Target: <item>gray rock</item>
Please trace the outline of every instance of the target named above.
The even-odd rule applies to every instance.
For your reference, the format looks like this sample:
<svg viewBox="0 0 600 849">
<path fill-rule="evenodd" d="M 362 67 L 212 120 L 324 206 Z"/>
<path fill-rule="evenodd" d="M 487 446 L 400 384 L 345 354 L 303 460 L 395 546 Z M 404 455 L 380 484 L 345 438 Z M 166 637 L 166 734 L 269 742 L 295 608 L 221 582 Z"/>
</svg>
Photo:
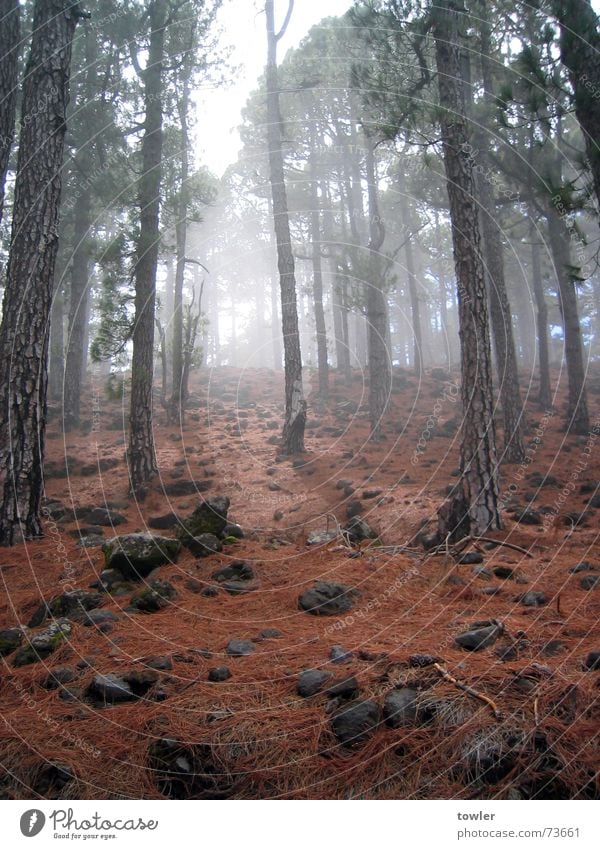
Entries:
<svg viewBox="0 0 600 849">
<path fill-rule="evenodd" d="M 178 540 L 141 533 L 118 536 L 106 542 L 103 547 L 105 559 L 105 564 L 108 569 L 118 569 L 126 579 L 138 580 L 145 578 L 157 567 L 168 563 L 176 562 L 181 546 Z"/>
<path fill-rule="evenodd" d="M 363 510 L 363 506 L 360 500 L 355 499 L 349 502 L 346 508 L 346 516 L 349 520 L 359 516 Z"/>
<path fill-rule="evenodd" d="M 148 520 L 148 524 L 149 528 L 159 530 L 166 530 L 175 527 L 179 524 L 178 516 L 173 512 L 171 512 L 161 516 L 150 517 Z"/>
<path fill-rule="evenodd" d="M 119 621 L 119 617 L 112 611 L 108 610 L 92 610 L 84 615 L 83 622 L 83 626 L 95 626 L 107 623 L 108 622 L 114 622 Z"/>
<path fill-rule="evenodd" d="M 114 674 L 110 673 L 105 675 L 96 675 L 93 679 L 88 688 L 87 694 L 92 697 L 105 703 L 109 703 L 113 704 L 121 702 L 132 701 L 137 698 L 131 687 L 124 679 Z"/>
<path fill-rule="evenodd" d="M 212 579 L 220 583 L 228 581 L 247 581 L 252 580 L 255 576 L 251 566 L 244 561 L 238 560 L 218 569 L 211 574 Z"/>
<path fill-rule="evenodd" d="M 233 523 L 227 523 L 224 528 L 222 534 L 224 538 L 231 537 L 237 539 L 243 539 L 245 535 L 240 525 Z"/>
<path fill-rule="evenodd" d="M 349 676 L 334 682 L 326 689 L 326 693 L 330 698 L 347 699 L 353 699 L 357 697 L 359 693 L 359 686 L 356 677 L 352 676 Z"/>
<path fill-rule="evenodd" d="M 231 677 L 231 673 L 230 669 L 226 666 L 211 668 L 208 673 L 208 680 L 212 682 L 223 682 L 227 680 Z"/>
<path fill-rule="evenodd" d="M 510 580 L 514 578 L 514 571 L 512 568 L 504 566 L 498 566 L 493 568 L 494 575 L 498 578 L 502 580 Z"/>
<path fill-rule="evenodd" d="M 226 652 L 231 656 L 247 656 L 253 653 L 256 649 L 256 645 L 250 640 L 243 640 L 233 639 L 227 644 Z"/>
<path fill-rule="evenodd" d="M 588 561 L 581 561 L 574 566 L 569 569 L 569 573 L 575 574 L 586 571 L 596 571 L 596 567 Z"/>
<path fill-rule="evenodd" d="M 186 535 L 182 539 L 182 544 L 196 557 L 208 557 L 222 550 L 222 544 L 216 536 L 210 533 L 205 533 L 195 536 Z"/>
<path fill-rule="evenodd" d="M 124 523 L 127 521 L 126 517 L 119 513 L 105 508 L 96 507 L 86 516 L 86 521 L 93 525 L 109 527 L 116 526 Z"/>
<path fill-rule="evenodd" d="M 260 631 L 258 638 L 262 640 L 269 639 L 276 639 L 283 636 L 282 632 L 277 629 L 273 628 L 267 628 Z"/>
<path fill-rule="evenodd" d="M 367 739 L 376 729 L 380 723 L 381 715 L 380 708 L 375 702 L 369 701 L 354 702 L 333 717 L 332 722 L 332 729 L 335 736 L 340 743 L 345 746 L 351 746 Z"/>
<path fill-rule="evenodd" d="M 339 645 L 335 645 L 330 648 L 329 657 L 333 663 L 343 663 L 348 661 L 352 658 L 353 654 L 351 651 L 345 649 Z"/>
<path fill-rule="evenodd" d="M 204 479 L 202 480 L 177 480 L 163 485 L 162 488 L 166 496 L 171 497 L 179 497 L 195 495 L 208 491 L 212 485 L 211 479 Z"/>
<path fill-rule="evenodd" d="M 408 687 L 404 687 L 392 691 L 386 695 L 383 708 L 383 714 L 387 725 L 393 728 L 414 724 L 417 713 L 416 705 L 417 691 Z"/>
<path fill-rule="evenodd" d="M 539 512 L 529 508 L 525 508 L 515 513 L 515 521 L 524 525 L 542 525 L 543 521 Z"/>
<path fill-rule="evenodd" d="M 148 658 L 144 661 L 145 665 L 151 669 L 158 670 L 170 670 L 173 668 L 173 664 L 172 659 L 168 656 L 157 656 Z"/>
<path fill-rule="evenodd" d="M 493 644 L 501 634 L 503 630 L 497 625 L 492 623 L 481 627 L 473 627 L 467 631 L 457 636 L 455 639 L 456 644 L 462 648 L 469 651 L 479 651 Z"/>
<path fill-rule="evenodd" d="M 19 628 L 12 628 L 8 629 L 0 630 L 0 657 L 8 655 L 17 649 L 23 643 L 23 631 Z"/>
<path fill-rule="evenodd" d="M 458 558 L 457 562 L 462 565 L 470 565 L 479 564 L 483 563 L 484 559 L 482 554 L 478 552 L 474 551 L 470 551 L 463 554 Z"/>
<path fill-rule="evenodd" d="M 47 628 L 33 636 L 27 636 L 27 644 L 21 647 L 13 657 L 13 667 L 19 667 L 43 660 L 53 653 L 72 632 L 72 625 L 67 619 L 60 619 L 50 624 Z"/>
<path fill-rule="evenodd" d="M 212 534 L 217 537 L 221 538 L 228 523 L 227 514 L 231 503 L 227 496 L 214 496 L 207 498 L 198 505 L 190 517 L 182 521 L 181 525 L 177 530 L 177 536 L 185 543 L 186 537 L 195 537 L 205 534 Z"/>
<path fill-rule="evenodd" d="M 589 652 L 584 663 L 585 669 L 592 671 L 600 670 L 600 651 L 597 650 Z"/>
<path fill-rule="evenodd" d="M 317 581 L 312 588 L 306 590 L 299 596 L 299 605 L 301 609 L 314 615 L 337 615 L 351 610 L 358 594 L 357 590 L 346 585 L 321 581 Z"/>
<path fill-rule="evenodd" d="M 310 669 L 302 672 L 299 677 L 297 683 L 296 688 L 298 695 L 304 698 L 310 697 L 321 691 L 326 683 L 331 677 L 330 673 L 319 670 Z"/>
<path fill-rule="evenodd" d="M 362 519 L 356 516 L 347 523 L 344 529 L 345 534 L 352 543 L 358 543 L 370 539 L 377 539 L 377 534 L 366 520 Z"/>
<path fill-rule="evenodd" d="M 545 605 L 547 602 L 546 594 L 542 591 L 529 591 L 521 596 L 518 600 L 525 606 L 532 607 Z"/>
<path fill-rule="evenodd" d="M 67 666 L 53 669 L 48 674 L 41 682 L 41 686 L 45 689 L 56 689 L 65 684 L 72 682 L 78 677 L 79 673 L 72 667 Z"/>
<path fill-rule="evenodd" d="M 587 591 L 594 589 L 600 585 L 600 575 L 588 575 L 581 578 L 580 583 L 581 588 Z"/>
<path fill-rule="evenodd" d="M 175 590 L 171 583 L 167 581 L 155 580 L 147 587 L 132 596 L 130 603 L 131 607 L 141 612 L 150 613 L 157 612 L 167 607 L 170 601 L 176 594 Z"/>
<path fill-rule="evenodd" d="M 222 584 L 222 586 L 225 591 L 231 595 L 239 595 L 246 594 L 255 590 L 258 587 L 247 581 L 228 581 Z"/>
<path fill-rule="evenodd" d="M 81 619 L 85 612 L 101 606 L 105 600 L 101 594 L 82 590 L 73 590 L 54 597 L 49 602 L 45 602 L 38 608 L 29 621 L 28 626 L 32 628 L 39 626 L 48 616 L 55 617 L 67 617 Z"/>
</svg>

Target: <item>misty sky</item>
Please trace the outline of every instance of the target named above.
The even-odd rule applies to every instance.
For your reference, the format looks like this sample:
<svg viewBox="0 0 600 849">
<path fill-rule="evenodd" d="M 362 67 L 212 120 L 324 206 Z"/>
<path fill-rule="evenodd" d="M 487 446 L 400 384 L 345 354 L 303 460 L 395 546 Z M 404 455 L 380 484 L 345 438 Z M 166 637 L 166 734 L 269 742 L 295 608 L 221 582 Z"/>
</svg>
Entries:
<svg viewBox="0 0 600 849">
<path fill-rule="evenodd" d="M 197 136 L 200 148 L 197 163 L 206 165 L 219 176 L 229 164 L 236 160 L 240 144 L 237 128 L 241 122 L 241 110 L 264 68 L 266 57 L 266 41 L 265 22 L 262 0 L 225 0 L 219 19 L 224 31 L 222 42 L 233 46 L 231 58 L 232 64 L 239 67 L 232 85 L 228 88 L 209 89 L 198 96 L 198 119 Z M 352 4 L 350 0 L 297 0 L 289 29 L 280 45 L 280 61 L 289 48 L 297 45 L 313 25 L 325 17 L 343 14 Z M 287 7 L 287 0 L 276 0 L 277 20 L 279 25 Z"/>
</svg>

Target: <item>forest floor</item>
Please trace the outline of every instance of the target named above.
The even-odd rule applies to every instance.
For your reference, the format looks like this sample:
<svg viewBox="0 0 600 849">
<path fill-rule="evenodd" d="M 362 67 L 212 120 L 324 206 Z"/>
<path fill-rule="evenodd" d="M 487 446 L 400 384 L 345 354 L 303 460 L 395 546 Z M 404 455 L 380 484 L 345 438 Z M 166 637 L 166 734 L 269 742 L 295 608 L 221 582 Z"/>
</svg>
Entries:
<svg viewBox="0 0 600 849">
<path fill-rule="evenodd" d="M 158 410 L 156 438 L 160 474 L 143 503 L 129 499 L 122 405 L 92 391 L 86 399 L 87 428 L 63 436 L 55 419 L 49 425 L 47 497 L 77 511 L 47 523 L 45 538 L 0 551 L 0 630 L 26 626 L 41 604 L 70 589 L 89 590 L 105 567 L 100 536 L 147 531 L 153 516 L 190 514 L 203 496 L 228 495 L 229 519 L 242 527 L 244 538 L 226 541 L 222 552 L 198 559 L 184 548 L 174 564 L 161 566 L 149 579 L 170 582 L 176 595 L 157 612 L 141 612 L 130 607 L 139 585 L 101 598 L 99 618 L 73 617 L 71 633 L 43 660 L 16 667 L 16 653 L 0 647 L 0 798 L 598 798 L 600 703 L 600 543 L 600 436 L 564 436 L 561 395 L 554 414 L 545 414 L 534 401 L 535 384 L 527 401 L 529 461 L 502 467 L 503 530 L 490 535 L 523 550 L 485 544 L 470 548 L 472 563 L 457 563 L 451 552 L 425 552 L 414 536 L 435 513 L 457 476 L 459 423 L 456 377 L 435 372 L 420 380 L 399 371 L 380 444 L 368 443 L 367 395 L 360 375 L 350 387 L 333 374 L 331 398 L 320 412 L 311 405 L 302 462 L 276 458 L 282 411 L 282 378 L 271 371 L 223 369 L 198 374 L 184 429 L 168 425 Z M 298 596 L 319 580 L 355 587 L 351 609 L 338 615 L 314 616 L 299 608 Z M 378 540 L 352 546 L 342 534 L 321 545 L 306 544 L 311 532 L 343 528 L 350 503 L 378 533 Z M 125 701 L 93 698 L 89 684 L 99 673 L 128 678 L 137 694 Z M 241 592 L 229 593 L 211 578 L 216 569 L 243 559 L 254 575 Z M 465 651 L 454 638 L 483 621 L 495 637 L 480 651 Z M 123 517 L 118 527 L 87 530 L 91 508 L 109 508 Z M 298 677 L 307 669 L 320 671 L 313 696 L 298 695 Z M 600 375 L 592 375 L 589 386 L 592 422 L 600 421 Z M 226 648 L 233 639 L 253 641 L 247 656 L 231 656 Z M 346 720 L 361 733 L 352 745 L 343 744 Z M 226 665 L 232 674 L 224 681 L 210 681 L 209 671 Z M 166 496 L 165 488 L 178 483 L 193 494 Z M 25 632 L 30 637 L 48 628 L 47 620 Z M 200 496 L 187 481 L 202 481 Z"/>
</svg>

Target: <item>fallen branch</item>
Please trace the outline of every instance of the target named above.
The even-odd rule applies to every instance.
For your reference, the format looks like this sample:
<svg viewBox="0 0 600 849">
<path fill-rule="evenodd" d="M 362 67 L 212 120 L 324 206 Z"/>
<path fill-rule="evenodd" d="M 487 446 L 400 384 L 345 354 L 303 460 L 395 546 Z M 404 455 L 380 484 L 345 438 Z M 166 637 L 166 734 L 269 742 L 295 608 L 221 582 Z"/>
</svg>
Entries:
<svg viewBox="0 0 600 849">
<path fill-rule="evenodd" d="M 504 541 L 494 539 L 481 536 L 475 538 L 473 537 L 474 541 L 491 543 L 496 546 L 506 547 L 521 553 L 533 559 L 533 554 L 521 547 L 515 544 Z"/>
<path fill-rule="evenodd" d="M 496 720 L 501 721 L 503 717 L 501 713 L 492 699 L 453 677 L 448 671 L 438 663 L 434 663 L 433 666 L 444 679 L 472 697 L 487 704 L 491 709 Z"/>
</svg>

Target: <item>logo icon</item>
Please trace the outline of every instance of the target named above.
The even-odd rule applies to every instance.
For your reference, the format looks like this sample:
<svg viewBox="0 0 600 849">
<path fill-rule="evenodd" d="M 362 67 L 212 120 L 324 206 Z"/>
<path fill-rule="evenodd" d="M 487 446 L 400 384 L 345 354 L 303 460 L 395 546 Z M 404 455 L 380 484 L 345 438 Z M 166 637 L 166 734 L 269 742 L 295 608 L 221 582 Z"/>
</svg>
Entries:
<svg viewBox="0 0 600 849">
<path fill-rule="evenodd" d="M 37 836 L 42 830 L 45 824 L 45 815 L 40 809 L 32 809 L 27 811 L 21 816 L 20 823 L 21 832 L 24 836 L 31 837 Z"/>
</svg>

